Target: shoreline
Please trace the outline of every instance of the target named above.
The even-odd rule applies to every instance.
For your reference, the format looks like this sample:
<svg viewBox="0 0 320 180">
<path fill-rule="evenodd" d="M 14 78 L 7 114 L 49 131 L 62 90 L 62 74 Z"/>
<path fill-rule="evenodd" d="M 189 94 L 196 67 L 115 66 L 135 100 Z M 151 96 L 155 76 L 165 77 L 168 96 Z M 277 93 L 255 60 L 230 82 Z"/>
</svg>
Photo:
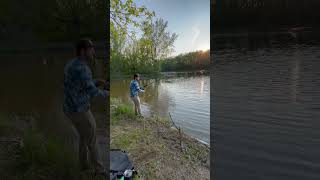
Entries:
<svg viewBox="0 0 320 180">
<path fill-rule="evenodd" d="M 144 80 L 157 79 L 166 78 L 174 76 L 178 76 L 184 74 L 201 75 L 210 75 L 210 71 L 205 69 L 201 70 L 194 70 L 176 71 L 167 71 L 159 72 L 159 75 L 149 74 L 139 74 L 144 77 L 148 76 L 148 78 L 141 79 Z M 114 80 L 127 80 L 132 79 L 131 75 L 111 75 L 111 81 Z"/>
<path fill-rule="evenodd" d="M 198 179 L 208 179 L 210 172 L 209 168 L 210 164 L 209 155 L 210 147 L 197 139 L 190 136 L 173 128 L 170 120 L 154 116 L 149 118 L 136 118 L 132 108 L 130 105 L 122 103 L 119 99 L 113 98 L 111 101 L 111 121 L 110 125 L 111 133 L 110 149 L 120 149 L 125 150 L 128 154 L 140 176 L 141 179 L 181 179 L 185 178 Z"/>
</svg>

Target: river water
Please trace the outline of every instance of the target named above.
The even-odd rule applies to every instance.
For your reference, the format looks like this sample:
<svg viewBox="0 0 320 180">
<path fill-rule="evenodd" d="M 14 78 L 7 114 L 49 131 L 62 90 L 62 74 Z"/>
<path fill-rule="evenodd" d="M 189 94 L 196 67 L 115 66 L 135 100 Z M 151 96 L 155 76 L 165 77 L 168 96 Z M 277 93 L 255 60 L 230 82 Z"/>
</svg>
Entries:
<svg viewBox="0 0 320 180">
<path fill-rule="evenodd" d="M 145 93 L 139 95 L 142 103 L 142 114 L 145 116 L 157 115 L 161 117 L 169 118 L 169 113 L 171 114 L 172 118 L 176 125 L 181 127 L 184 132 L 193 137 L 199 140 L 209 144 L 210 134 L 210 77 L 207 75 L 191 75 L 188 73 L 184 73 L 172 76 L 168 78 L 158 80 L 154 79 L 145 80 L 141 80 L 140 85 L 148 85 L 145 89 Z M 124 101 L 132 103 L 129 97 L 129 85 L 131 80 L 111 80 L 111 97 L 115 97 L 120 98 Z"/>
<path fill-rule="evenodd" d="M 287 180 L 303 180 L 320 179 L 320 90 L 320 45 L 312 41 L 283 41 L 276 38 L 270 39 L 244 38 L 233 41 L 232 46 L 224 44 L 216 48 L 213 54 L 212 77 L 211 81 L 212 91 L 211 105 L 213 114 L 211 122 L 211 138 L 214 148 L 215 157 L 214 162 L 214 173 L 215 179 L 231 180 L 238 179 L 268 180 L 272 179 Z"/>
</svg>

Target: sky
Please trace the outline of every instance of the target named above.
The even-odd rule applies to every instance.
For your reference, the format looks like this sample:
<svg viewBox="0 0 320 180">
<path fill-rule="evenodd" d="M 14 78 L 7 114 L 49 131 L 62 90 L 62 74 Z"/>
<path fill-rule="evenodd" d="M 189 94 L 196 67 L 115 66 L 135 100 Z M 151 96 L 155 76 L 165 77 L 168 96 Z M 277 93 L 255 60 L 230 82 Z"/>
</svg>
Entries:
<svg viewBox="0 0 320 180">
<path fill-rule="evenodd" d="M 178 37 L 174 44 L 175 51 L 172 55 L 174 56 L 179 54 L 184 53 L 190 52 L 198 50 L 205 50 L 210 49 L 210 0 L 135 0 L 135 3 L 139 6 L 145 5 L 148 9 L 148 10 L 155 11 L 156 18 L 162 18 L 168 22 L 168 30 L 169 32 L 178 34 Z"/>
</svg>

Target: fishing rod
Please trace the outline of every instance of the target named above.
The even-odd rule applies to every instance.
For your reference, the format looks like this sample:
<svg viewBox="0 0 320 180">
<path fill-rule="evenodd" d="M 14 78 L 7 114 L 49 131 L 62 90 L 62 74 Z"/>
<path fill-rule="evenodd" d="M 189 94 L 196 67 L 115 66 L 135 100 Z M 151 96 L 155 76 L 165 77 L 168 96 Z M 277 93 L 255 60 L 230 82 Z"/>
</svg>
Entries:
<svg viewBox="0 0 320 180">
<path fill-rule="evenodd" d="M 157 81 L 152 81 L 154 82 L 148 83 L 148 84 L 143 86 L 143 88 L 144 88 L 156 82 Z"/>
<path fill-rule="evenodd" d="M 147 83 L 149 84 L 142 86 L 145 87 L 146 87 L 156 82 L 154 81 L 150 83 Z"/>
<path fill-rule="evenodd" d="M 162 80 L 168 79 L 166 78 L 155 78 L 153 82 L 149 83 L 148 84 L 143 86 L 143 88 L 147 87 L 152 84 L 153 84 L 159 80 L 163 79 Z"/>
</svg>

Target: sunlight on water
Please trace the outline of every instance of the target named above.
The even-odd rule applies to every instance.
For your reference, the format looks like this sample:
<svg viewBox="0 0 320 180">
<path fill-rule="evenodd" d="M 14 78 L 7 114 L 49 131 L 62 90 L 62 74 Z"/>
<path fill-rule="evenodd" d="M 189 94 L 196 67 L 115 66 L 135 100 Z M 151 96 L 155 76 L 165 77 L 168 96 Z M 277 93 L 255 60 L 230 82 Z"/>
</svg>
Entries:
<svg viewBox="0 0 320 180">
<path fill-rule="evenodd" d="M 175 123 L 183 129 L 187 134 L 207 143 L 209 143 L 210 119 L 210 111 L 209 107 L 210 99 L 210 80 L 209 76 L 186 76 L 182 77 L 177 77 L 155 81 L 156 80 L 144 80 L 140 82 L 141 85 L 156 82 L 145 88 L 146 92 L 140 95 L 142 103 L 142 110 L 145 115 L 150 115 L 155 114 L 164 117 L 168 117 L 170 112 Z M 130 80 L 119 80 L 111 82 L 111 96 L 120 98 L 123 100 L 130 102 L 129 93 L 129 86 Z"/>
</svg>

